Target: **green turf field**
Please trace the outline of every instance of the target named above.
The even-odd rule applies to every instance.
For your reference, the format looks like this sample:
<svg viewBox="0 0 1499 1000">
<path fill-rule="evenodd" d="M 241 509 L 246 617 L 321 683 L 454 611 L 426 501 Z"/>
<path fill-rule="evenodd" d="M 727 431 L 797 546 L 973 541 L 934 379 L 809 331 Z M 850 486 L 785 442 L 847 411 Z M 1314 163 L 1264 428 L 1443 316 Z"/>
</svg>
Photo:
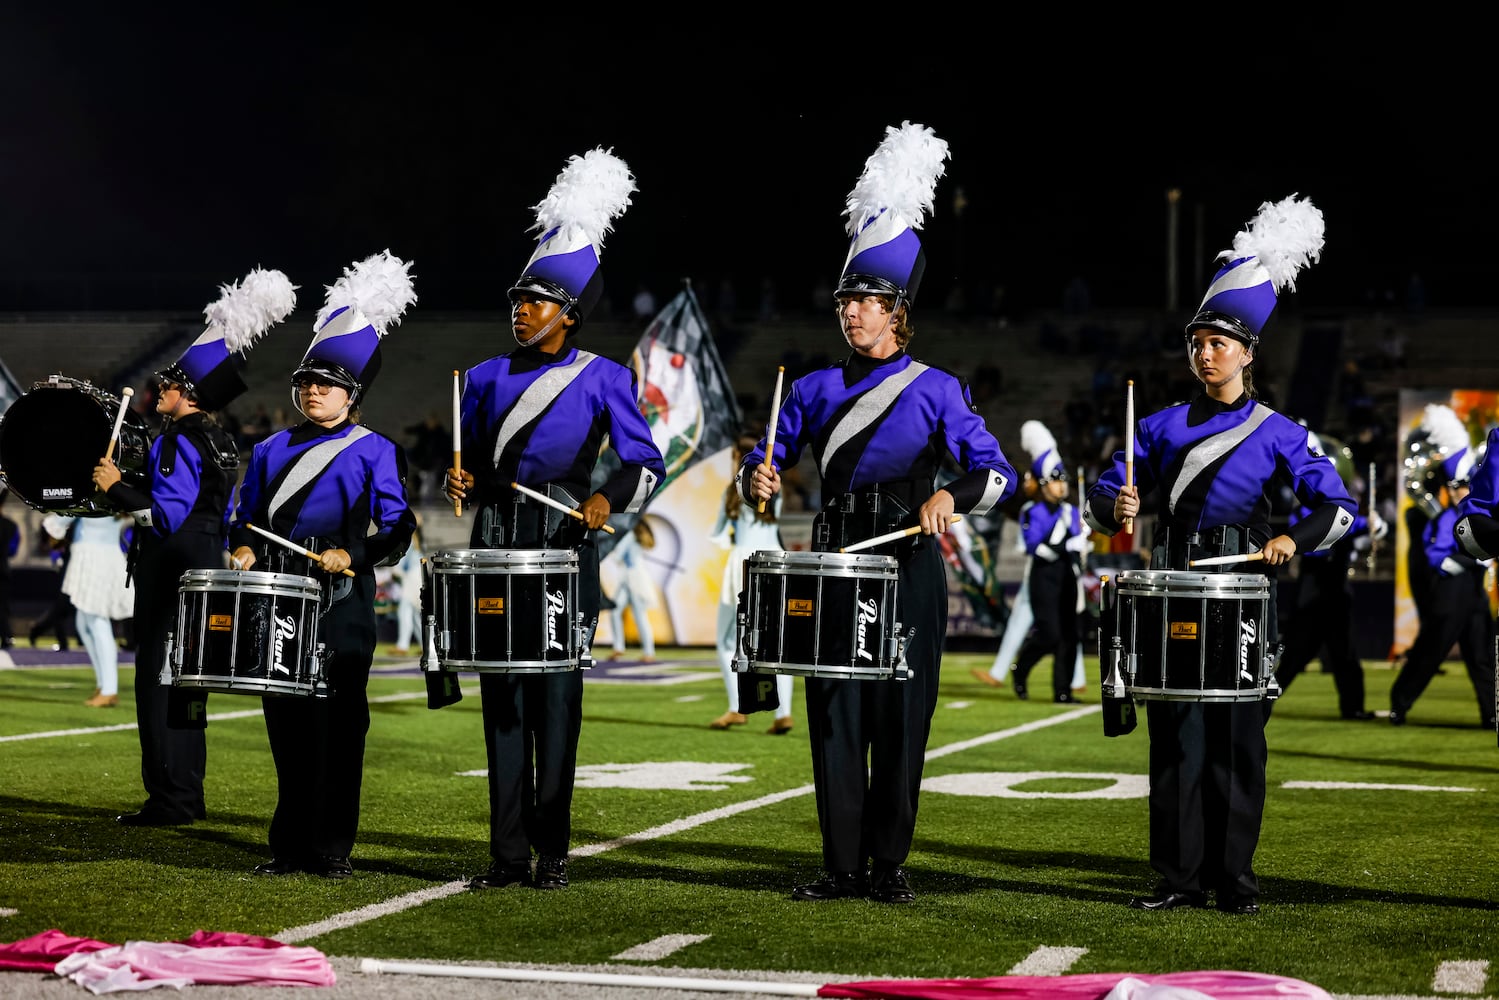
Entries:
<svg viewBox="0 0 1499 1000">
<path fill-rule="evenodd" d="M 1342 996 L 1481 996 L 1499 985 L 1499 825 L 1499 753 L 1495 733 L 1478 728 L 1478 707 L 1459 663 L 1437 677 L 1403 726 L 1339 720 L 1330 675 L 1305 673 L 1278 704 L 1270 726 L 1269 799 L 1257 861 L 1263 912 L 1245 918 L 1202 909 L 1147 914 L 1124 905 L 1155 882 L 1146 860 L 1146 734 L 1104 738 L 1095 679 L 1077 706 L 1042 701 L 1049 660 L 1031 677 L 1037 701 L 981 686 L 968 675 L 992 654 L 947 654 L 910 872 L 917 903 L 899 908 L 865 901 L 792 902 L 789 889 L 819 873 L 819 843 L 798 680 L 795 730 L 768 736 L 768 714 L 732 731 L 708 730 L 725 697 L 711 649 L 658 650 L 662 663 L 636 673 L 588 675 L 568 890 L 464 892 L 459 881 L 487 867 L 487 799 L 476 675 L 466 674 L 462 703 L 429 711 L 420 677 L 376 672 L 355 878 L 254 877 L 274 799 L 274 776 L 257 696 L 217 693 L 209 696 L 207 820 L 185 828 L 121 828 L 113 817 L 141 804 L 130 668 L 122 664 L 119 709 L 85 709 L 94 682 L 87 666 L 0 670 L 0 940 L 13 942 L 51 928 L 108 941 L 181 939 L 200 929 L 267 935 L 337 955 L 426 962 L 607 963 L 695 969 L 810 971 L 851 979 L 985 977 L 1038 969 L 1061 973 L 1245 970 L 1299 978 Z M 1392 670 L 1368 668 L 1369 708 L 1385 709 Z"/>
</svg>

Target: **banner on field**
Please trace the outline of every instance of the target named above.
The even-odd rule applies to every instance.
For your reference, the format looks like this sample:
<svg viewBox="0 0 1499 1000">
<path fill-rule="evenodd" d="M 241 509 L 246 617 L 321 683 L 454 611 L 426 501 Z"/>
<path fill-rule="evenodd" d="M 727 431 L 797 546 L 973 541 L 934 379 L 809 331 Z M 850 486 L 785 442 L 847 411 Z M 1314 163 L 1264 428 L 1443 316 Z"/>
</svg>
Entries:
<svg viewBox="0 0 1499 1000">
<path fill-rule="evenodd" d="M 689 285 L 661 310 L 646 328 L 630 359 L 637 376 L 637 402 L 665 462 L 665 476 L 654 494 L 659 498 L 676 479 L 695 464 L 730 446 L 737 436 L 742 418 L 737 400 L 696 296 Z M 605 558 L 622 532 L 631 530 L 639 515 L 618 513 L 609 519 L 615 534 L 602 533 L 598 540 L 600 557 Z M 592 478 L 596 489 L 618 468 L 618 458 L 609 449 L 600 459 Z"/>
</svg>

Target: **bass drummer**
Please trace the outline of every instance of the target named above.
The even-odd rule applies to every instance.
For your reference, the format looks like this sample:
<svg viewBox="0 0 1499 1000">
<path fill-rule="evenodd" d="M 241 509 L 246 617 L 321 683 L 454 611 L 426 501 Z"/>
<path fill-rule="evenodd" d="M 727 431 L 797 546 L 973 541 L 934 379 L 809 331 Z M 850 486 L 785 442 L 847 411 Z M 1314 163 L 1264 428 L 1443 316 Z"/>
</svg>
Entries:
<svg viewBox="0 0 1499 1000">
<path fill-rule="evenodd" d="M 357 835 L 365 747 L 370 718 L 366 689 L 376 646 L 374 567 L 398 563 L 410 543 L 417 522 L 406 497 L 406 459 L 401 446 L 359 423 L 359 407 L 381 367 L 380 341 L 415 299 L 408 263 L 383 252 L 357 263 L 329 288 L 315 325 L 316 334 L 291 379 L 293 404 L 307 421 L 275 433 L 253 447 L 229 536 L 234 561 L 240 568 L 313 577 L 323 586 L 317 639 L 327 650 L 325 689 L 308 696 L 265 695 L 262 699 L 267 732 L 277 776 L 278 798 L 267 836 L 272 858 L 254 867 L 253 874 L 275 876 L 304 872 L 336 880 L 352 876 L 351 852 Z M 297 543 L 303 551 L 268 542 L 251 525 Z"/>
<path fill-rule="evenodd" d="M 833 304 L 850 357 L 794 381 L 775 423 L 772 455 L 764 439 L 742 459 L 737 474 L 740 493 L 753 506 L 770 501 L 782 488 L 781 470 L 793 468 L 809 446 L 817 461 L 825 506 L 814 520 L 812 549 L 827 553 L 904 528 L 919 533 L 866 550 L 897 561 L 897 620 L 910 631 L 905 647 L 909 676 L 904 680 L 806 677 L 805 694 L 824 870 L 818 879 L 793 888 L 792 899 L 815 902 L 864 896 L 883 903 L 911 903 L 915 897 L 904 868 L 913 839 L 926 745 L 937 700 L 947 616 L 946 571 L 937 539 L 958 515 L 984 514 L 1015 492 L 1017 478 L 958 375 L 917 361 L 905 350 L 913 334 L 910 311 L 926 262 L 917 234 L 949 148 L 926 127 L 909 123 L 888 129 L 848 202 L 850 245 Z M 939 465 L 951 454 L 963 472 L 941 489 L 933 490 Z"/>
<path fill-rule="evenodd" d="M 256 269 L 205 309 L 208 327 L 168 369 L 157 373 L 156 412 L 166 418 L 166 426 L 150 447 L 146 486 L 139 490 L 122 481 L 120 469 L 110 457 L 99 460 L 91 480 L 119 510 L 132 514 L 137 524 L 130 555 L 137 646 L 134 687 L 145 801 L 139 810 L 117 816 L 117 822 L 129 826 L 183 826 L 206 817 L 203 785 L 206 762 L 206 692 L 179 689 L 161 682 L 167 639 L 178 618 L 179 578 L 189 569 L 223 569 L 227 521 L 239 460 L 237 443 L 212 417 L 248 389 L 240 374 L 243 352 L 294 309 L 295 289 L 281 272 Z"/>
<path fill-rule="evenodd" d="M 1282 287 L 1294 287 L 1293 276 L 1309 260 L 1318 259 L 1323 243 L 1323 219 L 1315 205 L 1292 196 L 1277 204 L 1266 203 L 1248 229 L 1237 236 L 1186 331 L 1189 365 L 1204 389 L 1192 400 L 1159 410 L 1130 429 L 1131 454 L 1118 453 L 1089 493 L 1084 515 L 1095 530 L 1113 536 L 1141 513 L 1140 496 L 1154 493 L 1160 506 L 1150 566 L 1156 570 L 1186 571 L 1194 559 L 1244 554 L 1246 562 L 1219 565 L 1220 571 L 1253 572 L 1286 564 L 1296 553 L 1327 549 L 1351 527 L 1357 508 L 1331 461 L 1310 447 L 1307 429 L 1256 400 L 1251 373 L 1263 330 Z M 1220 912 L 1257 914 L 1259 887 L 1252 863 L 1260 833 L 1265 795 L 1269 700 L 1220 703 L 1149 700 L 1146 709 L 1149 738 L 1149 862 L 1160 878 L 1154 893 L 1130 899 L 1129 906 L 1147 910 L 1205 906 L 1211 890 Z M 1281 535 L 1270 535 L 1270 493 L 1276 483 L 1287 483 L 1309 513 Z M 1275 646 L 1274 570 L 1265 627 L 1272 633 L 1265 648 Z"/>
</svg>

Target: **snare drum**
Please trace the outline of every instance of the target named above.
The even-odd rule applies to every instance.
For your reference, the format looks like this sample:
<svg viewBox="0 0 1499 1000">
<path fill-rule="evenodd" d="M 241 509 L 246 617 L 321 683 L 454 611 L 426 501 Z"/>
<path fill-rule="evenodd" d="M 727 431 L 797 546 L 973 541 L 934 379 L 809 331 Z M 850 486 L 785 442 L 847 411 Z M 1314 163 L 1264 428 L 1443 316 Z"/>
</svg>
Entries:
<svg viewBox="0 0 1499 1000">
<path fill-rule="evenodd" d="M 195 569 L 186 571 L 180 579 L 178 625 L 168 656 L 173 686 L 241 694 L 327 697 L 329 692 L 323 669 L 324 652 L 317 641 L 321 588 L 314 579 L 302 576 L 249 570 Z"/>
<path fill-rule="evenodd" d="M 1279 688 L 1274 681 L 1274 656 L 1267 631 L 1272 581 L 1259 574 L 1216 574 L 1178 571 L 1123 571 L 1117 576 L 1116 635 L 1104 639 L 1103 677 L 1121 676 L 1128 695 L 1138 700 L 1209 702 L 1257 701 L 1278 697 Z"/>
<path fill-rule="evenodd" d="M 102 516 L 119 510 L 92 482 L 93 471 L 106 452 L 122 400 L 84 381 L 54 374 L 15 400 L 0 416 L 0 467 L 11 489 L 31 508 L 74 516 Z M 126 485 L 143 489 L 150 441 L 143 417 L 127 407 L 112 457 Z"/>
<path fill-rule="evenodd" d="M 456 549 L 435 551 L 430 557 L 436 668 L 505 673 L 539 673 L 571 671 L 592 666 L 582 613 L 578 608 L 578 556 L 573 550 L 531 549 Z"/>
<path fill-rule="evenodd" d="M 904 656 L 905 642 L 897 616 L 897 563 L 893 556 L 883 555 L 764 550 L 751 553 L 745 561 L 745 583 L 739 619 L 737 653 L 732 667 L 739 672 L 758 672 L 844 679 L 906 679 L 910 673 Z"/>
</svg>

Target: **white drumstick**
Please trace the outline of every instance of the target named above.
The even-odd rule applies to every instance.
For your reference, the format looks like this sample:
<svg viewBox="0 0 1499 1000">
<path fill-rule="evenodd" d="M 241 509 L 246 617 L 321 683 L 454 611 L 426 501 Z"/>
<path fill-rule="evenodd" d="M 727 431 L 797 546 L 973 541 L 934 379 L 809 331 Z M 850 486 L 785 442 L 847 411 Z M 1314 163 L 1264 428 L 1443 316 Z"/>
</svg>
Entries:
<svg viewBox="0 0 1499 1000">
<path fill-rule="evenodd" d="M 776 431 L 784 371 L 784 366 L 779 366 L 772 401 L 772 407 L 767 432 L 767 444 L 763 465 L 768 471 L 772 466 Z M 757 512 L 764 513 L 766 506 L 766 501 L 762 500 L 758 503 Z"/>
<path fill-rule="evenodd" d="M 1126 442 L 1125 455 L 1125 486 L 1133 486 L 1134 448 L 1134 413 L 1133 380 L 1128 380 L 1127 385 L 1127 393 L 1125 423 Z M 1133 534 L 1133 518 L 1126 518 L 1124 522 L 1124 529 L 1127 534 Z"/>
<path fill-rule="evenodd" d="M 457 369 L 453 370 L 452 434 L 453 466 L 455 473 L 461 469 L 460 393 L 460 373 Z M 462 509 L 462 499 L 453 499 L 455 516 L 461 517 Z"/>
<path fill-rule="evenodd" d="M 891 532 L 862 541 L 839 549 L 839 553 L 850 553 L 877 546 L 886 542 L 921 533 L 920 524 L 909 528 Z M 957 523 L 962 520 L 961 515 L 953 515 L 949 523 Z"/>
<path fill-rule="evenodd" d="M 133 395 L 133 388 L 126 386 L 121 391 L 121 402 L 117 412 L 111 435 L 104 458 L 111 461 L 118 438 L 124 417 Z"/>
<path fill-rule="evenodd" d="M 517 482 L 511 482 L 513 488 L 543 503 L 580 520 L 586 520 L 581 512 L 543 494 L 522 485 Z M 614 529 L 606 523 L 601 528 L 608 533 L 615 534 Z"/>
<path fill-rule="evenodd" d="M 1189 561 L 1189 567 L 1230 564 L 1234 563 L 1260 561 L 1264 559 L 1263 550 L 1241 555 L 1229 555 L 1214 557 L 1208 557 Z"/>
<path fill-rule="evenodd" d="M 247 522 L 246 527 L 269 539 L 290 549 L 301 553 L 314 560 L 319 560 L 321 555 L 294 542 Z M 351 570 L 346 568 L 342 572 L 345 576 L 353 577 L 357 575 Z"/>
</svg>

